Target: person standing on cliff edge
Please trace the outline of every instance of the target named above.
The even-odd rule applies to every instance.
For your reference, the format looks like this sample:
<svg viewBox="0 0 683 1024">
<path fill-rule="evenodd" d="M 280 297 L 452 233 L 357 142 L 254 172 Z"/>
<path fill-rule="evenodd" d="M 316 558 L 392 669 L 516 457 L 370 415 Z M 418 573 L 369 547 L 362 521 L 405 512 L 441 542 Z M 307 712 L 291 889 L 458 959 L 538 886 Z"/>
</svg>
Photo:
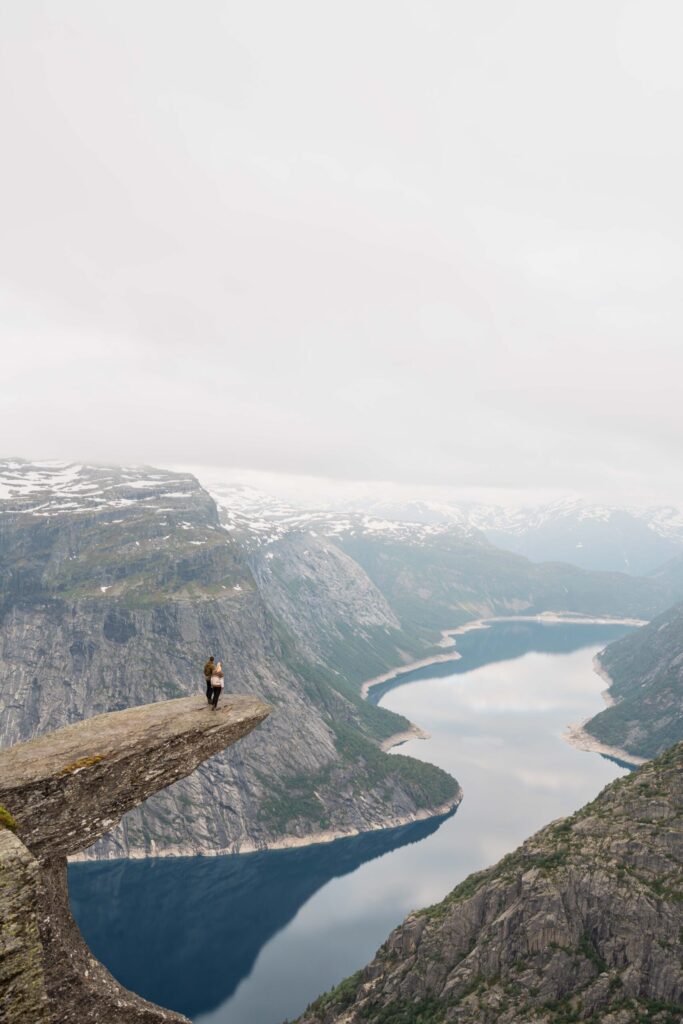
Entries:
<svg viewBox="0 0 683 1024">
<path fill-rule="evenodd" d="M 218 701 L 224 686 L 224 675 L 221 662 L 218 662 L 214 670 L 211 678 L 212 696 L 212 702 L 213 710 L 217 709 Z"/>
<path fill-rule="evenodd" d="M 212 701 L 212 689 L 211 678 L 215 669 L 214 656 L 210 656 L 203 669 L 206 686 L 206 693 L 207 701 L 210 705 Z"/>
</svg>

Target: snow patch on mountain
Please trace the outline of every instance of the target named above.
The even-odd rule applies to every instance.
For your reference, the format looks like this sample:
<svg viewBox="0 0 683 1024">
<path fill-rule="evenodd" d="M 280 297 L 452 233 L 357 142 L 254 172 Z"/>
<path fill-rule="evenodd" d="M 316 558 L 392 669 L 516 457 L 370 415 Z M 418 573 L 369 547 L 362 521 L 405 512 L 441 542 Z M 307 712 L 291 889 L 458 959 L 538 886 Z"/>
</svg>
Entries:
<svg viewBox="0 0 683 1024">
<path fill-rule="evenodd" d="M 158 471 L 148 467 L 110 467 L 53 461 L 35 462 L 19 459 L 0 459 L 0 514 L 18 512 L 47 517 L 65 513 L 90 513 L 110 509 L 123 508 L 141 503 L 153 508 L 159 500 L 176 499 L 176 505 L 156 508 L 156 512 L 177 511 L 178 502 L 197 494 L 198 483 L 191 475 Z"/>
</svg>

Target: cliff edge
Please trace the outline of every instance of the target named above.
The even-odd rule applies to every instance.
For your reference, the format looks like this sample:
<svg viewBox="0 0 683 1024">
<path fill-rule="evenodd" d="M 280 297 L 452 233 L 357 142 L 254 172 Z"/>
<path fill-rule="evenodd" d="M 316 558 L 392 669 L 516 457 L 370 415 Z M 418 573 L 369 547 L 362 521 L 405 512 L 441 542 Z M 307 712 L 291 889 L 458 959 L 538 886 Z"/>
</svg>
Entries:
<svg viewBox="0 0 683 1024">
<path fill-rule="evenodd" d="M 215 712 L 208 708 L 204 697 L 183 698 L 101 715 L 0 751 L 0 803 L 16 820 L 16 833 L 0 829 L 0 1020 L 13 1024 L 103 1024 L 185 1022 L 187 1018 L 151 1004 L 123 988 L 90 953 L 70 914 L 66 878 L 67 856 L 85 849 L 115 826 L 123 814 L 157 792 L 192 773 L 200 763 L 248 734 L 267 717 L 271 709 L 257 698 L 231 695 Z"/>
</svg>

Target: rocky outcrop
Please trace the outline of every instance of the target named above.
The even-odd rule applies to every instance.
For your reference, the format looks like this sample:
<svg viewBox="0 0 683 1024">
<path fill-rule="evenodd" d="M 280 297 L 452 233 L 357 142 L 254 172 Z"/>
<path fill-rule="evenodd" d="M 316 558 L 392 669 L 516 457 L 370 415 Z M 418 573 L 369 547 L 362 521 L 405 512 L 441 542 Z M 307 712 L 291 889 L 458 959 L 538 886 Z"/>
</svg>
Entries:
<svg viewBox="0 0 683 1024">
<path fill-rule="evenodd" d="M 0 1020 L 18 1024 L 48 1024 L 47 995 L 43 965 L 44 958 L 39 929 L 39 866 L 24 845 L 8 830 L 0 827 Z"/>
<path fill-rule="evenodd" d="M 16 820 L 16 836 L 4 829 L 0 836 L 0 1019 L 16 1024 L 107 1024 L 183 1022 L 186 1018 L 151 1004 L 122 988 L 88 950 L 70 914 L 66 878 L 66 857 L 88 846 L 116 825 L 122 814 L 170 784 L 192 773 L 200 763 L 246 735 L 267 718 L 271 708 L 254 697 L 232 697 L 213 711 L 203 697 L 169 701 L 99 716 L 0 752 L 0 802 Z"/>
<path fill-rule="evenodd" d="M 214 854 L 303 842 L 324 832 L 351 834 L 411 820 L 458 800 L 456 780 L 426 764 L 381 753 L 379 743 L 408 724 L 400 717 L 363 702 L 340 666 L 334 671 L 314 657 L 305 622 L 296 634 L 297 617 L 279 615 L 274 601 L 269 606 L 256 583 L 243 547 L 221 526 L 215 503 L 192 476 L 139 467 L 48 466 L 0 460 L 0 745 L 7 746 L 98 714 L 203 692 L 202 666 L 210 653 L 224 661 L 227 692 L 258 695 L 279 710 L 231 756 L 223 756 L 128 813 L 116 830 L 109 832 L 81 857 Z M 363 609 L 358 621 L 380 632 L 385 612 L 373 612 L 371 589 L 360 578 L 348 589 L 349 602 L 334 606 L 341 613 L 358 604 Z M 333 590 L 343 590 L 350 559 L 336 558 Z M 311 613 L 314 602 L 300 601 L 299 624 Z M 352 800 L 352 793 L 363 792 L 365 800 Z"/>
<path fill-rule="evenodd" d="M 467 878 L 440 904 L 410 916 L 389 938 L 368 966 L 311 1005 L 301 1021 L 310 1024 L 377 1022 L 384 1024 L 455 1022 L 462 1024 L 554 1024 L 582 1020 L 611 1024 L 634 1024 L 645 1021 L 679 1024 L 683 1018 L 683 744 L 678 745 L 655 761 L 607 787 L 597 799 L 571 817 L 548 826 L 494 867 Z"/>
<path fill-rule="evenodd" d="M 608 646 L 596 659 L 599 670 L 609 684 L 607 696 L 610 706 L 586 723 L 584 729 L 593 739 L 641 758 L 655 757 L 672 744 L 683 739 L 683 604 L 678 604 L 637 631 Z"/>
</svg>

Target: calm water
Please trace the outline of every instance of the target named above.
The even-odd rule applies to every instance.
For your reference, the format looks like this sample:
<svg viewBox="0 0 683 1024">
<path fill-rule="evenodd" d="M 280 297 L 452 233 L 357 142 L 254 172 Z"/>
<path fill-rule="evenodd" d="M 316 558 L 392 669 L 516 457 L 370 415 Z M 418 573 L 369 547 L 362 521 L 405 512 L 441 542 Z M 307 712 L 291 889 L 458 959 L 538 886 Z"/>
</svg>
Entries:
<svg viewBox="0 0 683 1024">
<path fill-rule="evenodd" d="M 431 740 L 406 743 L 400 751 L 440 765 L 459 779 L 466 794 L 457 814 L 434 821 L 304 849 L 227 857 L 166 859 L 71 866 L 69 877 L 73 912 L 91 948 L 123 984 L 154 1001 L 183 1012 L 200 1024 L 272 1024 L 298 1015 L 311 1000 L 368 961 L 389 932 L 411 910 L 437 901 L 469 873 L 493 863 L 543 824 L 577 809 L 625 769 L 605 758 L 570 748 L 560 737 L 567 725 L 602 709 L 602 682 L 591 668 L 592 655 L 627 630 L 623 627 L 505 623 L 457 638 L 462 660 L 415 672 L 373 694 L 373 699 L 417 722 L 431 734 Z"/>
</svg>

